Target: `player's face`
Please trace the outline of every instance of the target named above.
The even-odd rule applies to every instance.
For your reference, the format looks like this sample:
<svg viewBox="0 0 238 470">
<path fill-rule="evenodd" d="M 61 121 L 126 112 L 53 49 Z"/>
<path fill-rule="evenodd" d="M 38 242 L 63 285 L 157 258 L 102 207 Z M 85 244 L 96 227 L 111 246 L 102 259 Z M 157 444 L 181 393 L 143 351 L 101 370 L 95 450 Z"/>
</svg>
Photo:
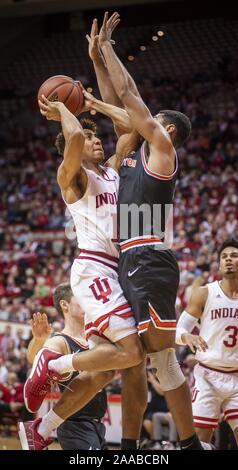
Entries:
<svg viewBox="0 0 238 470">
<path fill-rule="evenodd" d="M 227 247 L 221 252 L 220 259 L 220 271 L 223 277 L 232 278 L 238 276 L 238 249 L 233 247 Z"/>
<path fill-rule="evenodd" d="M 100 163 L 104 160 L 104 151 L 102 146 L 101 141 L 92 130 L 86 129 L 84 130 L 85 138 L 85 142 L 83 152 L 83 159 L 87 162 L 99 164 Z"/>
</svg>

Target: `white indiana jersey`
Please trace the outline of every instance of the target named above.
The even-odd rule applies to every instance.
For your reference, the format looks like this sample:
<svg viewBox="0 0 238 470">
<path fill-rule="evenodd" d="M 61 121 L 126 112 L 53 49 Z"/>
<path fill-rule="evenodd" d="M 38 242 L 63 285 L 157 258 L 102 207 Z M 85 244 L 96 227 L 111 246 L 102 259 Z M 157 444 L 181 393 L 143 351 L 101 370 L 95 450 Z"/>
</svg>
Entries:
<svg viewBox="0 0 238 470">
<path fill-rule="evenodd" d="M 200 332 L 200 336 L 208 343 L 208 349 L 204 352 L 197 351 L 196 358 L 205 365 L 219 369 L 234 370 L 238 370 L 238 298 L 234 299 L 227 297 L 220 286 L 220 282 L 216 281 L 211 283 L 207 284 L 208 292 L 208 296 L 201 319 Z"/>
<path fill-rule="evenodd" d="M 102 175 L 97 174 L 93 171 L 84 168 L 88 178 L 88 183 L 85 193 L 81 199 L 71 204 L 65 203 L 73 219 L 77 238 L 78 246 L 81 249 L 98 251 L 103 252 L 115 257 L 119 256 L 116 246 L 117 236 L 117 199 L 119 184 L 119 175 L 111 168 L 105 167 L 101 167 L 102 171 Z"/>
</svg>

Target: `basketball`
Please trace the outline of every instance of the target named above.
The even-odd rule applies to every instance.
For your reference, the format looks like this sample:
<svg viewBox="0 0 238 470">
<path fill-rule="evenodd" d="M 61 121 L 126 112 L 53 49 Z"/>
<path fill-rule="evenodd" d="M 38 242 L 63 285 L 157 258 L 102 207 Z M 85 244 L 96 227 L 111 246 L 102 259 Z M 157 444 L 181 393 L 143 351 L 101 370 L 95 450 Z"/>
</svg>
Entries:
<svg viewBox="0 0 238 470">
<path fill-rule="evenodd" d="M 42 94 L 50 101 L 59 101 L 63 103 L 72 114 L 77 115 L 79 114 L 83 106 L 84 101 L 84 97 L 81 89 L 79 83 L 74 80 L 70 77 L 62 75 L 57 75 L 49 78 L 43 83 L 39 89 L 37 98 L 40 99 Z"/>
</svg>

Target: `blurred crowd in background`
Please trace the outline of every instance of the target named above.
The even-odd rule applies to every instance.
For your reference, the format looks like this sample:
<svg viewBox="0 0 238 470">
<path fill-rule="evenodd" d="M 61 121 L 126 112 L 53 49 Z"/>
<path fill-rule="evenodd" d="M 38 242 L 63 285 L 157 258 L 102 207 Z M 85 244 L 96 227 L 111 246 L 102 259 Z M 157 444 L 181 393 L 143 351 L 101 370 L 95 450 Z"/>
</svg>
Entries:
<svg viewBox="0 0 238 470">
<path fill-rule="evenodd" d="M 43 120 L 32 96 L 22 97 L 7 107 L 0 107 L 1 128 L 0 133 L 0 321 L 17 322 L 20 326 L 13 335 L 10 322 L 0 336 L 0 403 L 5 400 L 15 411 L 21 409 L 23 402 L 23 384 L 27 375 L 26 349 L 29 339 L 19 324 L 27 324 L 34 311 L 46 312 L 55 332 L 62 328 L 62 322 L 53 306 L 52 293 L 56 285 L 69 280 L 70 267 L 78 248 L 56 181 L 56 172 L 61 160 L 54 146 L 54 140 L 60 125 Z M 177 109 L 187 114 L 192 122 L 192 133 L 184 148 L 179 150 L 179 174 L 175 193 L 173 247 L 180 269 L 180 283 L 176 306 L 178 317 L 186 306 L 193 287 L 219 279 L 217 249 L 225 239 L 236 236 L 238 231 L 238 118 L 237 102 L 238 96 L 238 76 L 237 57 L 223 51 L 210 69 L 183 75 L 174 68 L 172 74 L 159 74 L 159 47 L 154 55 L 158 62 L 148 62 L 137 60 L 134 76 L 142 96 L 152 113 L 156 113 L 161 109 Z M 115 139 L 112 125 L 108 119 L 97 114 L 93 117 L 98 125 L 98 133 L 102 140 L 107 159 L 114 153 Z M 179 354 L 189 381 L 192 387 L 192 361 L 186 361 L 188 350 L 181 350 Z M 78 78 L 98 96 L 96 83 L 91 71 L 88 78 L 79 74 Z M 113 392 L 120 392 L 120 375 L 109 388 Z M 149 439 L 149 427 L 148 422 L 145 427 Z M 133 63 L 129 63 L 130 69 L 133 73 Z M 131 38 L 128 31 L 127 45 Z"/>
</svg>

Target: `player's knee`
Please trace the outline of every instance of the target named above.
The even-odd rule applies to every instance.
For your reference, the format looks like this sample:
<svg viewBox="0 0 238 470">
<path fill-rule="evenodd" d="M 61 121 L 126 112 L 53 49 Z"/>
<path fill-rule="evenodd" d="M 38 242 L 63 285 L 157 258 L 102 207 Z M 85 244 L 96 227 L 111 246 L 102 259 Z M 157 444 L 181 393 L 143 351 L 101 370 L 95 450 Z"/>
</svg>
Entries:
<svg viewBox="0 0 238 470">
<path fill-rule="evenodd" d="M 152 368 L 156 370 L 156 375 L 159 381 L 162 388 L 165 392 L 170 390 L 174 390 L 178 388 L 185 382 L 185 378 L 182 372 L 178 362 L 175 353 L 175 349 L 169 348 L 149 355 L 151 360 L 151 364 Z"/>
</svg>

